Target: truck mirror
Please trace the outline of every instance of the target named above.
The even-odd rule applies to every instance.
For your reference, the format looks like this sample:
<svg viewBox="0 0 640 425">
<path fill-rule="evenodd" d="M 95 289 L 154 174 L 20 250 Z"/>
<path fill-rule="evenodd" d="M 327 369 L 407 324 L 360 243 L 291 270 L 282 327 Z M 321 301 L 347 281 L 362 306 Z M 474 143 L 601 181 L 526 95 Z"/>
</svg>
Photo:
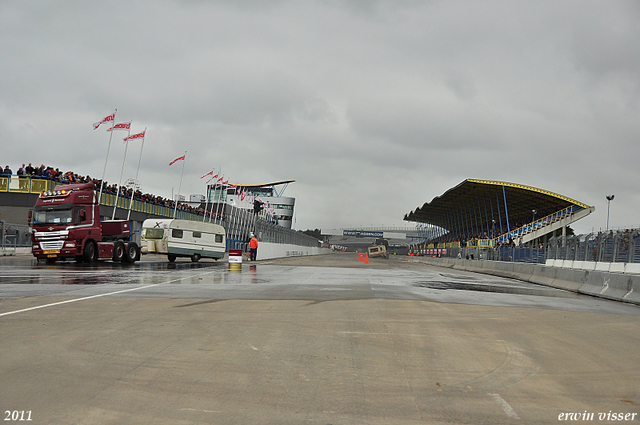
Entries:
<svg viewBox="0 0 640 425">
<path fill-rule="evenodd" d="M 32 225 L 31 224 L 32 216 L 32 210 L 29 210 L 28 213 L 28 226 Z"/>
<path fill-rule="evenodd" d="M 79 213 L 79 217 L 81 221 L 86 221 L 86 210 L 84 209 L 80 209 Z"/>
</svg>

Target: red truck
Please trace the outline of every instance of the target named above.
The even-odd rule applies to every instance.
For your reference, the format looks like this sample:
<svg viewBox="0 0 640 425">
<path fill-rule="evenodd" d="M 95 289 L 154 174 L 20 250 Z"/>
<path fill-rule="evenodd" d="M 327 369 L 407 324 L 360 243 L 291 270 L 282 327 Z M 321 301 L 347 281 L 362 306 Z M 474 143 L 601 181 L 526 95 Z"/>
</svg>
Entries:
<svg viewBox="0 0 640 425">
<path fill-rule="evenodd" d="M 59 259 L 75 258 L 78 262 L 93 262 L 99 259 L 110 259 L 118 262 L 122 261 L 132 263 L 140 259 L 140 250 L 137 244 L 131 240 L 131 223 L 127 220 L 110 220 L 100 221 L 100 215 L 94 183 L 90 183 L 56 186 L 54 190 L 41 193 L 33 210 L 29 212 L 29 223 L 32 228 L 32 252 L 35 257 L 52 263 Z"/>
</svg>

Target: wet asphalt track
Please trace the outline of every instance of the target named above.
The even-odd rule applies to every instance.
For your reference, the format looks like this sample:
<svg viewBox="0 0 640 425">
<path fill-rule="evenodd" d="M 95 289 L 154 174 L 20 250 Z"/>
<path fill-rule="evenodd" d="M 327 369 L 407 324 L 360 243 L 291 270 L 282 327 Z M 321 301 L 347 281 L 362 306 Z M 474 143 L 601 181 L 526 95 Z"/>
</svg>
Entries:
<svg viewBox="0 0 640 425">
<path fill-rule="evenodd" d="M 0 361 L 0 408 L 4 412 L 31 411 L 33 423 L 317 423 L 321 424 L 454 423 L 557 423 L 559 415 L 568 412 L 640 412 L 640 308 L 508 279 L 428 266 L 409 258 L 373 259 L 366 266 L 353 253 L 244 263 L 241 271 L 230 271 L 226 262 L 203 261 L 196 264 L 184 260 L 171 264 L 161 257 L 145 257 L 137 265 L 60 263 L 53 265 L 39 264 L 29 257 L 0 258 L 0 335 L 4 344 Z"/>
</svg>

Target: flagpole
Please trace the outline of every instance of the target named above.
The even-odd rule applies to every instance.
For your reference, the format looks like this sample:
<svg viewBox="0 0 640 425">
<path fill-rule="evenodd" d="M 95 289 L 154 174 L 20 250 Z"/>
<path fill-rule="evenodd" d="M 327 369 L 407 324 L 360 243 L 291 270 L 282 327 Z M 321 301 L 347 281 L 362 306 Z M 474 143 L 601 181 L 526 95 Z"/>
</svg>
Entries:
<svg viewBox="0 0 640 425">
<path fill-rule="evenodd" d="M 176 199 L 173 201 L 175 202 L 174 213 L 173 218 L 176 218 L 177 209 L 178 201 L 180 197 L 181 184 L 183 176 L 185 161 L 186 163 L 186 155 L 187 151 L 185 149 L 185 152 L 181 174 L 178 191 Z"/>
<path fill-rule="evenodd" d="M 104 184 L 104 180 L 106 172 L 107 163 L 112 139 L 113 131 L 111 131 L 111 132 L 108 145 L 107 154 L 105 160 L 102 177 L 101 179 L 101 183 L 98 201 L 98 209 L 99 207 Z M 113 121 L 113 125 L 115 125 L 115 116 L 117 112 L 117 107 L 114 111 Z"/>
<path fill-rule="evenodd" d="M 213 210 L 213 200 L 212 198 L 211 206 L 211 210 L 209 213 L 209 222 L 213 221 L 212 220 Z M 207 194 L 207 198 L 211 197 L 210 196 L 210 192 L 212 188 L 213 190 L 213 185 L 211 185 L 211 188 Z M 210 182 L 214 179 L 212 179 L 208 182 Z M 214 177 L 217 178 L 217 175 Z"/>
<path fill-rule="evenodd" d="M 218 224 L 221 224 L 221 220 L 219 216 L 220 207 L 220 203 L 222 200 L 222 195 L 223 197 L 222 190 L 222 186 L 223 188 L 222 182 L 224 179 L 224 174 L 221 179 L 220 186 L 220 192 L 218 197 L 218 201 L 216 205 L 216 216 L 218 216 Z"/>
<path fill-rule="evenodd" d="M 141 160 L 144 144 L 145 139 L 146 135 L 146 131 L 147 127 L 146 126 L 143 135 L 144 133 L 144 135 L 142 139 L 141 147 L 135 178 L 133 184 L 132 193 L 128 210 L 127 219 L 128 221 L 130 218 L 131 211 L 132 209 L 132 205 L 136 189 L 136 185 L 138 181 L 138 177 Z"/>
<path fill-rule="evenodd" d="M 208 206 L 209 195 L 207 192 L 207 185 L 205 182 L 206 186 L 205 187 L 206 199 L 204 211 L 203 218 L 203 223 L 204 223 L 206 218 Z"/>
<path fill-rule="evenodd" d="M 208 185 L 208 183 L 212 180 L 210 179 L 209 181 L 204 184 L 206 185 L 205 187 L 206 199 L 203 217 L 203 221 L 204 223 L 207 215 L 207 214 L 209 199 L 209 192 L 207 191 Z M 212 171 L 208 174 L 213 174 L 213 171 Z"/>
<path fill-rule="evenodd" d="M 117 207 L 118 199 L 121 188 L 121 184 L 124 167 L 127 153 L 128 145 L 129 141 L 127 140 L 126 139 L 126 143 L 121 170 L 118 186 L 118 190 L 116 194 L 115 204 L 112 215 L 112 220 L 114 220 Z M 116 126 L 115 119 L 112 127 L 111 132 L 115 131 L 115 124 Z M 130 128 L 129 126 L 128 135 L 129 137 L 130 135 Z"/>
</svg>

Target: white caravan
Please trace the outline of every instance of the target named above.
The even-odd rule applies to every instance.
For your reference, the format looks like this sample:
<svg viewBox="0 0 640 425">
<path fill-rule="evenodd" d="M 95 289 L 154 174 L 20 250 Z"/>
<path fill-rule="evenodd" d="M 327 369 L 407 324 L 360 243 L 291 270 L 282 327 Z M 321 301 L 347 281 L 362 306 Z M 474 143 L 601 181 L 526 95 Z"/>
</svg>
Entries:
<svg viewBox="0 0 640 425">
<path fill-rule="evenodd" d="M 193 262 L 197 262 L 201 258 L 212 258 L 217 260 L 226 254 L 225 228 L 217 224 L 189 220 L 173 219 L 147 219 L 142 223 L 141 240 L 141 253 L 146 254 L 167 254 L 169 262 L 174 262 L 177 257 L 190 257 Z"/>
</svg>

